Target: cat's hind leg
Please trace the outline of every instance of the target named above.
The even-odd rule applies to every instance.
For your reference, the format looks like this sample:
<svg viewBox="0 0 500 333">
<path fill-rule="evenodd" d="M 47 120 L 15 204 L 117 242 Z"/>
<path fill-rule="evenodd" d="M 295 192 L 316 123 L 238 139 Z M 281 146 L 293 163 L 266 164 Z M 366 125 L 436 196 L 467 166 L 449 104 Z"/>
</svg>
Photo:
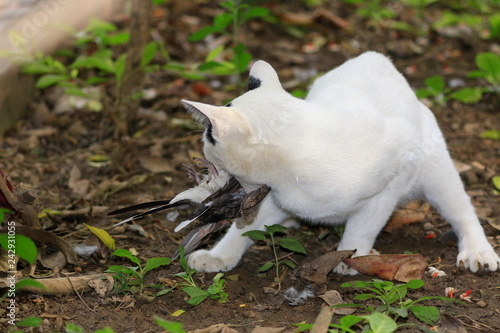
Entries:
<svg viewBox="0 0 500 333">
<path fill-rule="evenodd" d="M 458 237 L 458 243 L 459 253 L 457 257 L 457 266 L 461 267 L 468 268 L 473 272 L 483 269 L 487 271 L 495 271 L 499 269 L 500 263 L 500 259 L 488 241 L 478 219 L 471 201 L 464 188 L 460 178 L 447 151 L 444 147 L 443 149 L 438 149 L 427 159 L 427 163 L 423 166 L 420 180 L 422 191 L 425 197 L 438 211 L 451 225 Z"/>
<path fill-rule="evenodd" d="M 253 230 L 264 230 L 266 225 L 280 224 L 286 222 L 288 214 L 276 206 L 271 196 L 268 196 L 262 203 L 256 216 L 253 222 L 240 228 L 236 222 L 232 224 L 227 232 L 219 242 L 211 250 L 199 250 L 189 255 L 188 260 L 188 265 L 200 272 L 211 272 L 228 271 L 232 269 L 237 265 L 248 248 L 253 242 L 248 236 L 242 236 L 243 233 Z"/>
</svg>

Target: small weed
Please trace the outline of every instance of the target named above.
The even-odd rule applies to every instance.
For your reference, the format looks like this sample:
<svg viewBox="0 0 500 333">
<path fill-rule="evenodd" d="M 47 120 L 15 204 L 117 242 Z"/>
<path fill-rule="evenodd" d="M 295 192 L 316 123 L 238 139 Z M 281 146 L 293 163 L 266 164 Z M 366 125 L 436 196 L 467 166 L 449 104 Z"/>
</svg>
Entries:
<svg viewBox="0 0 500 333">
<path fill-rule="evenodd" d="M 190 36 L 188 40 L 192 42 L 200 41 L 212 34 L 220 34 L 230 36 L 229 49 L 222 45 L 213 49 L 207 56 L 204 63 L 198 69 L 199 71 L 211 74 L 220 75 L 237 75 L 239 89 L 242 89 L 242 81 L 241 74 L 246 71 L 252 58 L 245 45 L 239 41 L 239 35 L 241 27 L 249 20 L 257 18 L 270 19 L 270 12 L 267 8 L 256 6 L 252 6 L 241 0 L 230 0 L 221 3 L 220 5 L 225 11 L 214 18 L 212 25 L 202 28 Z M 223 53 L 228 60 L 217 60 Z M 229 52 L 229 57 L 226 56 Z"/>
<path fill-rule="evenodd" d="M 446 84 L 444 79 L 441 75 L 437 75 L 428 78 L 424 80 L 425 87 L 417 90 L 416 94 L 419 99 L 426 98 L 432 98 L 434 102 L 440 106 L 445 105 L 448 99 L 448 95 L 450 91 L 449 89 L 446 89 Z"/>
<path fill-rule="evenodd" d="M 380 22 L 384 20 L 389 19 L 396 17 L 396 13 L 392 10 L 385 4 L 383 0 L 366 1 L 362 0 L 343 0 L 345 3 L 352 4 L 357 6 L 357 14 L 362 17 L 372 19 L 377 22 Z"/>
<path fill-rule="evenodd" d="M 182 289 L 185 292 L 191 297 L 187 302 L 192 305 L 197 305 L 204 301 L 206 298 L 217 299 L 222 303 L 226 302 L 228 295 L 224 290 L 225 284 L 225 280 L 222 278 L 224 273 L 218 273 L 213 279 L 213 283 L 205 290 L 197 286 L 193 277 L 197 270 L 189 268 L 184 254 L 184 250 L 181 246 L 179 250 L 180 256 L 179 261 L 184 271 L 174 275 L 181 278 L 186 282 L 178 284 Z"/>
<path fill-rule="evenodd" d="M 356 307 L 367 314 L 361 315 L 347 315 L 340 318 L 337 323 L 332 323 L 328 332 L 335 333 L 355 332 L 354 325 L 363 325 L 363 332 L 377 332 L 390 333 L 404 326 L 415 326 L 411 323 L 399 324 L 396 322 L 401 318 L 408 319 L 411 315 L 422 322 L 429 325 L 434 325 L 440 318 L 439 310 L 433 306 L 428 306 L 420 305 L 419 303 L 426 300 L 439 300 L 460 302 L 459 301 L 444 297 L 426 296 L 413 301 L 406 297 L 409 289 L 415 290 L 421 288 L 425 283 L 421 280 L 412 280 L 407 283 L 395 285 L 393 282 L 375 279 L 371 281 L 353 281 L 342 284 L 341 287 L 350 287 L 359 288 L 370 292 L 356 295 L 353 300 L 365 302 L 369 300 L 375 300 L 380 304 L 375 307 L 371 305 L 361 304 L 343 304 L 336 307 Z M 299 323 L 294 325 L 298 327 L 297 331 L 311 330 L 314 325 L 305 323 Z"/>
<path fill-rule="evenodd" d="M 300 242 L 293 238 L 282 238 L 276 241 L 275 234 L 278 233 L 283 233 L 287 228 L 277 224 L 270 226 L 265 226 L 266 231 L 256 230 L 249 231 L 242 234 L 243 236 L 247 236 L 256 241 L 263 241 L 267 238 L 270 239 L 274 257 L 274 261 L 269 261 L 259 268 L 259 272 L 264 272 L 274 267 L 276 276 L 275 280 L 278 286 L 278 292 L 281 288 L 281 284 L 282 280 L 279 269 L 282 264 L 291 268 L 295 268 L 295 263 L 288 259 L 279 260 L 277 253 L 277 245 L 294 252 L 303 254 L 307 253 L 304 247 Z"/>
<path fill-rule="evenodd" d="M 137 265 L 132 267 L 127 266 L 115 265 L 109 267 L 105 272 L 113 273 L 117 283 L 116 290 L 119 293 L 131 292 L 135 293 L 138 292 L 141 296 L 144 292 L 144 288 L 153 287 L 163 289 L 154 296 L 159 296 L 165 294 L 172 289 L 164 289 L 163 285 L 154 285 L 144 286 L 144 279 L 146 274 L 151 270 L 161 266 L 169 265 L 172 261 L 170 258 L 162 257 L 149 258 L 144 266 L 141 265 L 140 260 L 129 251 L 124 249 L 118 249 L 111 254 L 114 255 L 127 258 Z"/>
<path fill-rule="evenodd" d="M 486 84 L 479 86 L 467 87 L 452 91 L 446 87 L 445 81 L 443 77 L 438 75 L 427 78 L 424 82 L 425 87 L 417 90 L 416 94 L 418 98 L 430 98 L 438 105 L 443 106 L 450 98 L 466 104 L 473 104 L 479 102 L 485 93 L 500 94 L 500 56 L 491 52 L 484 52 L 477 54 L 475 61 L 478 69 L 468 73 L 466 77 L 482 79 Z"/>
</svg>

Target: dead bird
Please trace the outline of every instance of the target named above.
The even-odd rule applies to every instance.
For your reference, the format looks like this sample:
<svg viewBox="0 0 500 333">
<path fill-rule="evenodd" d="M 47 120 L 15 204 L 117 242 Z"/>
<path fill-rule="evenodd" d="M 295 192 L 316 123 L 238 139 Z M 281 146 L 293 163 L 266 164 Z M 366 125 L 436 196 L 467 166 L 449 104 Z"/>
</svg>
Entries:
<svg viewBox="0 0 500 333">
<path fill-rule="evenodd" d="M 108 215 L 115 215 L 149 208 L 149 210 L 134 215 L 115 224 L 116 226 L 171 208 L 195 210 L 187 219 L 179 224 L 174 230 L 178 232 L 196 220 L 198 227 L 190 232 L 184 239 L 182 243 L 186 255 L 202 245 L 210 235 L 230 225 L 230 221 L 239 218 L 250 220 L 254 215 L 260 203 L 270 191 L 269 187 L 263 186 L 247 194 L 239 182 L 225 171 L 218 171 L 212 163 L 203 159 L 196 159 L 196 165 L 207 169 L 209 174 L 203 175 L 196 171 L 192 166 L 186 165 L 188 175 L 195 181 L 196 186 L 179 194 L 171 200 L 162 200 L 143 203 L 122 208 L 108 213 Z M 174 260 L 179 255 L 178 250 L 174 255 Z"/>
</svg>

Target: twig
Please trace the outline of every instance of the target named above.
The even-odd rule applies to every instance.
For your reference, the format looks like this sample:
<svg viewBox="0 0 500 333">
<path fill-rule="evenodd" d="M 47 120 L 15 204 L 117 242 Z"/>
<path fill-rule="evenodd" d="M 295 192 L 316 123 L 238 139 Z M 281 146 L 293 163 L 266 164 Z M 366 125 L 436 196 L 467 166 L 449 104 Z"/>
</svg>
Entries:
<svg viewBox="0 0 500 333">
<path fill-rule="evenodd" d="M 82 297 L 73 284 L 70 278 L 67 274 L 63 272 L 62 274 L 67 278 L 72 287 L 74 291 L 82 302 L 89 310 L 93 312 L 97 312 L 97 311 L 89 307 L 85 301 L 84 301 Z"/>
</svg>

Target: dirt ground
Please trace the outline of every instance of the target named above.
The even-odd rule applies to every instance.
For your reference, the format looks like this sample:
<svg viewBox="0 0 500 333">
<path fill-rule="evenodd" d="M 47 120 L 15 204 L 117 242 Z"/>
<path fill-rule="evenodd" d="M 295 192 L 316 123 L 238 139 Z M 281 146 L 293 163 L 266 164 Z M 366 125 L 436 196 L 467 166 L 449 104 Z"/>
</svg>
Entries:
<svg viewBox="0 0 500 333">
<path fill-rule="evenodd" d="M 228 78 L 214 77 L 200 84 L 166 72 L 149 75 L 144 86 L 155 94 L 141 102 L 141 119 L 137 126 L 140 131 L 128 137 L 113 138 L 113 124 L 104 112 L 94 112 L 83 109 L 57 113 L 53 111 L 61 97 L 55 88 L 39 94 L 30 107 L 30 117 L 0 140 L 0 167 L 14 184 L 31 188 L 38 193 L 37 208 L 64 211 L 66 215 L 42 218 L 43 226 L 72 243 L 81 243 L 89 234 L 83 222 L 103 229 L 118 221 L 105 215 L 108 211 L 128 205 L 153 200 L 167 199 L 192 185 L 182 166 L 199 153 L 202 128 L 187 126 L 190 122 L 180 103 L 182 98 L 216 104 L 221 104 L 237 96 L 238 92 L 223 90 Z M 196 306 L 188 305 L 185 292 L 177 290 L 150 300 L 112 293 L 100 296 L 91 289 L 80 296 L 73 294 L 52 296 L 24 293 L 18 294 L 19 318 L 38 316 L 44 319 L 42 326 L 25 332 L 46 332 L 63 331 L 68 322 L 83 326 L 86 333 L 109 325 L 117 332 L 161 332 L 152 316 L 182 322 L 186 330 L 202 329 L 217 324 L 226 324 L 239 332 L 251 332 L 257 327 L 280 328 L 286 333 L 295 330 L 292 324 L 302 322 L 313 323 L 325 302 L 314 296 L 298 306 L 289 305 L 282 296 L 266 293 L 274 278 L 273 271 L 258 274 L 258 267 L 273 257 L 269 245 L 260 243 L 253 246 L 234 270 L 226 274 L 227 303 L 209 299 Z M 474 56 L 479 52 L 498 49 L 498 41 L 480 39 L 477 35 L 458 32 L 452 36 L 432 30 L 420 36 L 361 18 L 353 6 L 335 0 L 317 8 L 334 13 L 353 26 L 351 31 L 322 16 L 302 26 L 293 26 L 302 36 L 294 38 L 283 25 L 255 20 L 246 25 L 242 32 L 242 38 L 255 59 L 264 59 L 276 67 L 284 85 L 290 89 L 305 88 L 309 77 L 326 71 L 367 50 L 376 50 L 390 55 L 398 68 L 415 88 L 422 87 L 424 78 L 442 74 L 447 80 L 460 79 L 467 81 L 466 73 L 475 69 Z M 478 275 L 459 270 L 454 266 L 457 247 L 440 241 L 438 237 L 449 229 L 449 225 L 433 210 L 428 210 L 420 222 L 379 235 L 375 248 L 382 253 L 402 253 L 409 251 L 422 254 L 429 263 L 441 260 L 440 268 L 448 275 L 438 278 L 424 277 L 425 287 L 408 295 L 412 300 L 424 296 L 445 296 L 445 287 L 454 287 L 461 293 L 472 289 L 472 302 L 463 304 L 431 302 L 425 304 L 439 306 L 441 313 L 453 323 L 442 323 L 441 332 L 500 332 L 500 273 Z M 479 137 L 482 131 L 500 128 L 500 101 L 498 96 L 486 96 L 479 104 L 465 105 L 451 100 L 443 107 L 432 107 L 446 138 L 454 160 L 461 162 L 465 168 L 461 175 L 491 242 L 499 249 L 500 233 L 493 225 L 500 226 L 500 195 L 492 193 L 491 176 L 500 174 L 500 142 Z M 152 32 L 162 38 L 173 59 L 186 63 L 203 60 L 207 52 L 206 44 L 186 42 L 187 36 L 210 22 L 221 9 L 212 2 L 191 2 L 174 0 L 155 10 Z M 120 248 L 135 248 L 142 260 L 160 256 L 171 257 L 185 234 L 177 235 L 172 231 L 179 219 L 170 222 L 163 213 L 137 221 L 144 229 L 143 235 L 127 226 L 108 229 Z M 297 275 L 301 265 L 334 248 L 340 239 L 336 233 L 324 228 L 305 225 L 289 234 L 303 242 L 308 255 L 293 254 L 290 258 L 298 264 L 296 270 L 287 270 L 284 276 L 283 289 L 291 287 L 302 290 L 311 283 Z M 64 277 L 64 273 L 88 274 L 101 273 L 113 264 L 130 264 L 116 257 L 106 259 L 94 256 L 88 259 L 81 258 L 78 265 L 67 265 L 59 270 L 49 269 L 39 263 L 31 274 L 36 277 Z M 438 3 L 428 7 L 421 16 L 413 10 L 396 5 L 397 19 L 423 29 L 442 14 L 443 7 Z M 371 279 L 365 276 L 347 277 L 330 274 L 327 284 L 312 286 L 318 295 L 327 290 L 338 290 L 348 303 L 359 291 L 339 287 L 345 281 Z M 298 1 L 265 3 L 277 17 L 297 23 L 288 13 L 307 15 L 314 11 Z M 147 284 L 168 283 L 182 269 L 177 261 L 168 266 L 151 271 L 146 278 Z M 89 165 L 89 157 L 98 154 L 110 157 L 111 164 Z M 201 285 L 208 285 L 215 274 L 197 274 L 196 281 Z M 8 331 L 5 307 L 0 307 L 1 331 Z M 40 251 L 47 254 L 55 250 L 49 246 L 40 243 Z M 131 179 L 137 179 L 136 184 L 116 189 Z M 92 213 L 67 213 L 91 207 Z M 180 308 L 186 312 L 177 317 L 171 315 Z M 426 237 L 432 230 L 437 238 Z M 419 330 L 407 327 L 407 333 Z M 128 21 L 125 17 L 121 25 L 126 26 Z"/>
</svg>

